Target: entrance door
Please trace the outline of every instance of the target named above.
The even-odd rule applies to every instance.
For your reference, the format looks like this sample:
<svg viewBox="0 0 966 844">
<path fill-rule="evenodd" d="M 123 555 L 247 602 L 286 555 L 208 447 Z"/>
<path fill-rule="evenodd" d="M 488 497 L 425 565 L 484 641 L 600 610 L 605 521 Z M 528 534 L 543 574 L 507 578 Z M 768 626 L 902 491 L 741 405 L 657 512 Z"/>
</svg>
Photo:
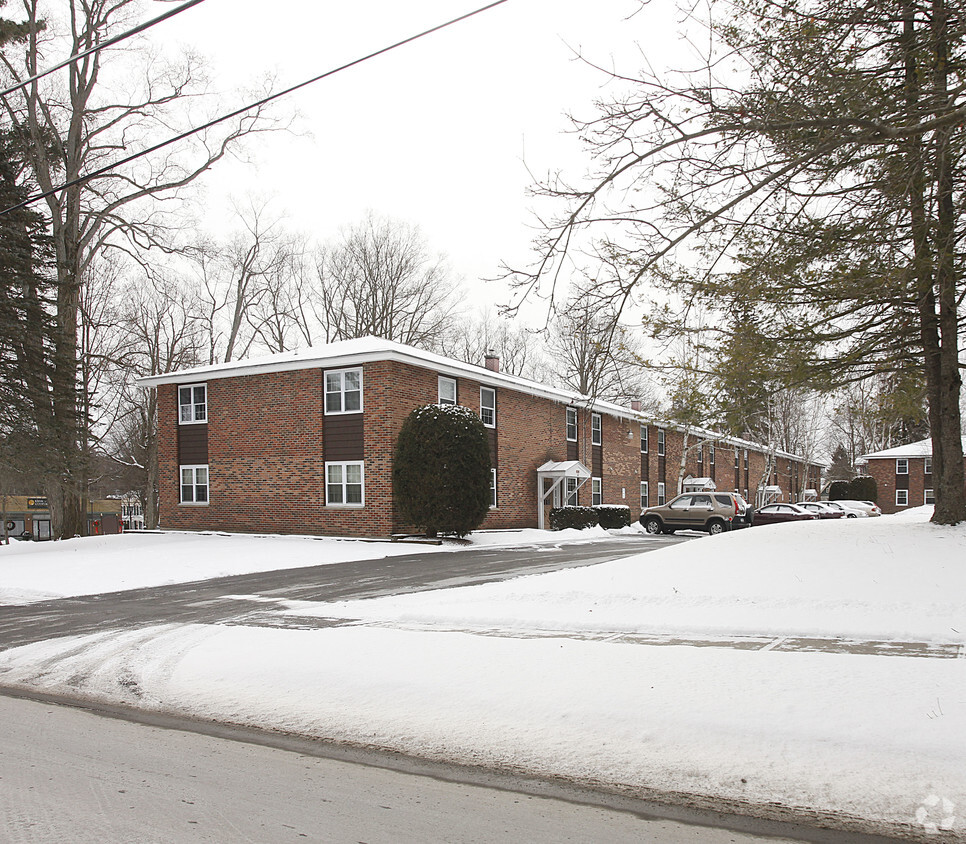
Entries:
<svg viewBox="0 0 966 844">
<path fill-rule="evenodd" d="M 50 540 L 51 536 L 50 523 L 50 519 L 35 519 L 32 520 L 32 526 L 33 538 L 36 540 Z"/>
<path fill-rule="evenodd" d="M 543 524 L 545 529 L 549 529 L 550 523 L 550 510 L 562 507 L 561 486 L 559 482 L 553 489 L 552 493 L 548 495 L 555 482 L 553 478 L 544 478 L 542 491 L 543 495 Z"/>
</svg>

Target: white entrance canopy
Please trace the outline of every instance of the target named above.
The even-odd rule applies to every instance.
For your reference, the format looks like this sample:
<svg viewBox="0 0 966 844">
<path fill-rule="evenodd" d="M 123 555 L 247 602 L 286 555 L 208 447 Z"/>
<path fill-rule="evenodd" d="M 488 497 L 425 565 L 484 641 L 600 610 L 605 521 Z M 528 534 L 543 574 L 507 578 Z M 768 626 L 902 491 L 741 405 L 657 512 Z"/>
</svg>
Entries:
<svg viewBox="0 0 966 844">
<path fill-rule="evenodd" d="M 538 516 L 538 525 L 539 529 L 545 529 L 545 521 L 544 510 L 548 500 L 559 503 L 561 499 L 561 488 L 565 486 L 565 481 L 573 478 L 576 482 L 575 489 L 579 489 L 591 476 L 591 471 L 579 461 L 549 461 L 537 468 Z M 545 481 L 552 481 L 548 485 Z"/>
<path fill-rule="evenodd" d="M 716 483 L 709 477 L 702 477 L 698 478 L 688 477 L 683 482 L 683 492 L 712 491 L 716 489 Z"/>
</svg>

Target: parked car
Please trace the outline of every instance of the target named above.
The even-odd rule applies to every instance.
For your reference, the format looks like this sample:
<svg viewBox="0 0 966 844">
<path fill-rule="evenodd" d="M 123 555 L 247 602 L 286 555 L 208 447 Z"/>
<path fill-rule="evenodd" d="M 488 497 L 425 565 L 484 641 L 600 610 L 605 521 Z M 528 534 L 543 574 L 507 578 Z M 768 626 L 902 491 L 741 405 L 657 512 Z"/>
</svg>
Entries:
<svg viewBox="0 0 966 844">
<path fill-rule="evenodd" d="M 670 534 L 683 529 L 707 531 L 710 535 L 745 526 L 750 509 L 741 495 L 730 492 L 683 493 L 663 505 L 647 508 L 641 512 L 639 521 L 649 534 L 661 533 Z"/>
<path fill-rule="evenodd" d="M 880 508 L 872 502 L 857 500 L 840 500 L 828 503 L 837 503 L 854 510 L 860 510 L 871 516 L 881 516 L 882 512 Z"/>
<path fill-rule="evenodd" d="M 798 502 L 797 506 L 817 514 L 822 519 L 838 519 L 846 517 L 846 513 L 842 510 L 836 508 L 830 507 L 824 502 L 811 502 Z"/>
<path fill-rule="evenodd" d="M 820 518 L 818 514 L 809 511 L 798 505 L 790 503 L 773 503 L 760 508 L 755 512 L 754 525 L 776 524 L 784 522 L 797 521 L 816 520 Z"/>
<path fill-rule="evenodd" d="M 830 508 L 835 509 L 843 513 L 848 518 L 870 517 L 870 514 L 864 510 L 860 510 L 845 506 L 839 501 L 828 501 L 823 503 Z"/>
</svg>

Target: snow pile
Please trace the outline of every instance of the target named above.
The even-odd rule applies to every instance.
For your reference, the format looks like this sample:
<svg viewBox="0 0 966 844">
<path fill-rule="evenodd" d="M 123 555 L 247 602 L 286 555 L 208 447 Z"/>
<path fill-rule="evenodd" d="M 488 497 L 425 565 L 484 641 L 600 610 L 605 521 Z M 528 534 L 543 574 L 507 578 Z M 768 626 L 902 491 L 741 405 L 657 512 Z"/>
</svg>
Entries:
<svg viewBox="0 0 966 844">
<path fill-rule="evenodd" d="M 901 517 L 785 525 L 705 538 L 613 563 L 476 587 L 465 587 L 400 597 L 302 607 L 303 612 L 368 620 L 365 624 L 319 629 L 174 624 L 53 640 L 0 653 L 0 684 L 48 690 L 395 750 L 441 760 L 497 766 L 640 791 L 690 793 L 739 805 L 799 807 L 861 819 L 869 830 L 925 832 L 927 822 L 951 823 L 946 840 L 966 840 L 961 808 L 954 819 L 936 817 L 935 807 L 966 807 L 966 662 L 962 659 L 857 653 L 781 651 L 775 641 L 757 649 L 633 643 L 581 637 L 581 631 L 641 630 L 858 635 L 962 642 L 966 527 L 942 528 L 927 524 L 925 511 Z M 530 635 L 540 627 L 574 634 Z M 248 537 L 249 551 L 273 546 Z"/>
<path fill-rule="evenodd" d="M 794 523 L 744 530 L 683 544 L 615 562 L 460 589 L 339 603 L 289 605 L 292 613 L 445 629 L 657 634 L 685 636 L 787 636 L 951 642 L 966 642 L 966 526 L 944 527 L 928 523 L 930 508 L 919 508 L 900 517 Z"/>
</svg>

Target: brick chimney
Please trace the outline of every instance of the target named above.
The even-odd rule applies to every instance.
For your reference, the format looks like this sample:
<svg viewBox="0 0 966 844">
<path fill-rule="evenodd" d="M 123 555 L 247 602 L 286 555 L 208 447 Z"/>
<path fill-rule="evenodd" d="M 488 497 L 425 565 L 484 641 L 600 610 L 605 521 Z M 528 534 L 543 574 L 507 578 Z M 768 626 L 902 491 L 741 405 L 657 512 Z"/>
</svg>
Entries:
<svg viewBox="0 0 966 844">
<path fill-rule="evenodd" d="M 499 373 L 500 371 L 500 356 L 493 350 L 487 350 L 485 357 L 485 368 L 491 371 Z"/>
<path fill-rule="evenodd" d="M 631 400 L 631 410 L 640 412 L 642 408 L 642 404 L 641 400 Z"/>
</svg>

